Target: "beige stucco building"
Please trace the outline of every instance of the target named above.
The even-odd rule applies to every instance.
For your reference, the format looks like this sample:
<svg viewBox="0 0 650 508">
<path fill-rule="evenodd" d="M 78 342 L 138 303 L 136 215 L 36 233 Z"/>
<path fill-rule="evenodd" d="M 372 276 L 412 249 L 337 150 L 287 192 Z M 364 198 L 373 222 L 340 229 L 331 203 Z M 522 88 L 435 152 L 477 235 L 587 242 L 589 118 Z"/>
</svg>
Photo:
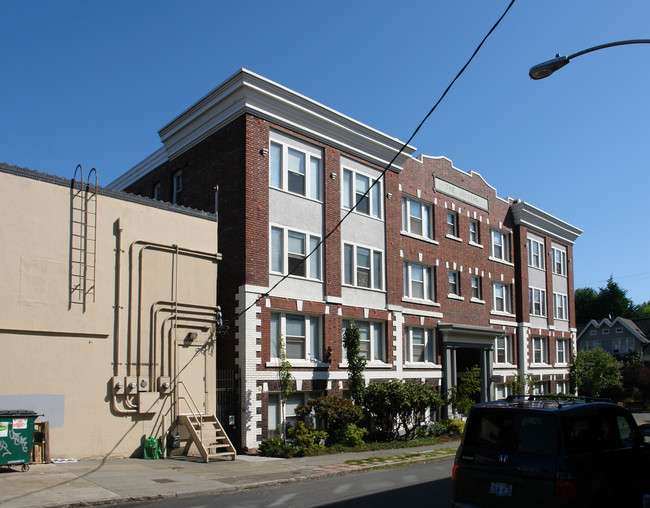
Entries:
<svg viewBox="0 0 650 508">
<path fill-rule="evenodd" d="M 1 364 L 0 409 L 31 409 L 43 414 L 50 423 L 49 445 L 52 457 L 75 458 L 126 456 L 140 453 L 146 437 L 164 438 L 181 415 L 214 415 L 215 345 L 219 336 L 217 298 L 217 221 L 214 215 L 119 192 L 96 188 L 96 172 L 84 176 L 79 166 L 72 181 L 0 164 L 0 214 L 4 222 L 0 231 L 0 264 L 2 287 L 0 294 L 0 358 Z"/>
</svg>

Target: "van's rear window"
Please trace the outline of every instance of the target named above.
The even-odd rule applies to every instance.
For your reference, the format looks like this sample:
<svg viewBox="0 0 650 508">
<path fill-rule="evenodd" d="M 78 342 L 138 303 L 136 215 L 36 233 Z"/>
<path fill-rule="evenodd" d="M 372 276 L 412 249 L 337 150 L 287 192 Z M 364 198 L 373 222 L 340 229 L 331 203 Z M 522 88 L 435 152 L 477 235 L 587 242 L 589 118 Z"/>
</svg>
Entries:
<svg viewBox="0 0 650 508">
<path fill-rule="evenodd" d="M 467 445 L 510 452 L 514 451 L 546 455 L 552 455 L 557 453 L 558 434 L 556 420 L 552 415 L 510 411 L 475 411 L 470 415 L 465 432 L 464 444 Z"/>
</svg>

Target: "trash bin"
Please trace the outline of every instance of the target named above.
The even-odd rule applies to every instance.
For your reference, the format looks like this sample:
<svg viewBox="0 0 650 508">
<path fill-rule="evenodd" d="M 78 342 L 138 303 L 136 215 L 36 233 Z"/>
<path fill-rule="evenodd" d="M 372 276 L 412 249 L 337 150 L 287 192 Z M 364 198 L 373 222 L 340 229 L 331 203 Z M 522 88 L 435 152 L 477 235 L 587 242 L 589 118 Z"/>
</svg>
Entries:
<svg viewBox="0 0 650 508">
<path fill-rule="evenodd" d="M 28 410 L 0 410 L 0 466 L 22 465 L 22 471 L 28 471 L 30 462 L 32 446 L 33 446 L 34 424 L 35 419 L 39 416 L 36 412 Z"/>
</svg>

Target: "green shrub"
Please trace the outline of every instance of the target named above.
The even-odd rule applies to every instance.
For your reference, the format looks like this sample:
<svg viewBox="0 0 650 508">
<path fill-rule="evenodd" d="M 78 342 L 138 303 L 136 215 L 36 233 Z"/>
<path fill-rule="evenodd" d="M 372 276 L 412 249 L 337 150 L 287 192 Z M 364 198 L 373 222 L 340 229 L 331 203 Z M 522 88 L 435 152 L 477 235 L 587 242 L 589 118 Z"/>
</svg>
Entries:
<svg viewBox="0 0 650 508">
<path fill-rule="evenodd" d="M 440 423 L 445 426 L 446 430 L 446 434 L 453 436 L 458 436 L 462 435 L 466 423 L 462 420 L 454 419 L 447 419 L 440 422 Z"/>
<path fill-rule="evenodd" d="M 430 422 L 425 429 L 425 435 L 437 437 L 448 433 L 447 426 L 443 423 L 439 421 Z"/>
<path fill-rule="evenodd" d="M 291 445 L 294 449 L 293 456 L 301 456 L 317 454 L 325 449 L 325 442 L 328 436 L 327 432 L 305 426 L 303 422 L 298 422 L 297 427 L 288 429 L 288 435 L 291 440 Z"/>
<path fill-rule="evenodd" d="M 345 427 L 343 435 L 338 437 L 335 441 L 349 447 L 353 447 L 360 446 L 364 444 L 364 437 L 369 434 L 368 430 L 364 427 L 359 427 L 353 423 L 348 423 Z"/>
<path fill-rule="evenodd" d="M 293 447 L 289 445 L 285 444 L 281 436 L 274 437 L 262 440 L 258 450 L 260 455 L 268 457 L 278 457 L 287 458 L 293 456 Z"/>
<path fill-rule="evenodd" d="M 361 408 L 357 406 L 350 400 L 332 396 L 326 396 L 315 399 L 309 399 L 305 405 L 297 407 L 295 411 L 297 416 L 303 419 L 313 413 L 321 423 L 323 428 L 330 437 L 330 442 L 339 442 L 338 439 L 345 439 L 346 430 L 348 424 L 354 424 L 358 423 L 362 415 Z"/>
</svg>

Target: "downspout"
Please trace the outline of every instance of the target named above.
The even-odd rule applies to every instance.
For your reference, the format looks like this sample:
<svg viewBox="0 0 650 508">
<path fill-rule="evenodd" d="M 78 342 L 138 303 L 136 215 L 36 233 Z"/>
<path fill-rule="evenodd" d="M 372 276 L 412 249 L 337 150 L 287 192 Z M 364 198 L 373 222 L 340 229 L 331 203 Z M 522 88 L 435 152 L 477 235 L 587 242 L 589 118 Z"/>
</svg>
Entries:
<svg viewBox="0 0 650 508">
<path fill-rule="evenodd" d="M 120 358 L 119 354 L 120 350 L 120 328 L 121 306 L 121 270 L 122 238 L 122 233 L 123 229 L 121 228 L 120 217 L 114 222 L 114 233 L 116 237 L 116 243 L 115 262 L 116 266 L 115 295 L 114 320 L 114 355 L 113 376 L 119 376 L 119 366 Z"/>
</svg>

